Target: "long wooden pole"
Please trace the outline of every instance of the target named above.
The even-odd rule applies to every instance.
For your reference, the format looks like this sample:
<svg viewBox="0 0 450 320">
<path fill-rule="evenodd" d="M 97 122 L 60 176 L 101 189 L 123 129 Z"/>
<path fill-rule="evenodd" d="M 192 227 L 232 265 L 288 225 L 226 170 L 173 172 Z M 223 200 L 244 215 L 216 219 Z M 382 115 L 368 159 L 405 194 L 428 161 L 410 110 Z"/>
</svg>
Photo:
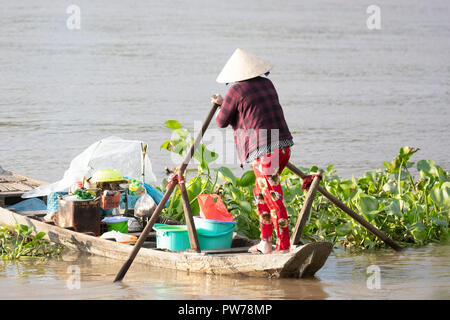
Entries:
<svg viewBox="0 0 450 320">
<path fill-rule="evenodd" d="M 308 192 L 306 196 L 305 201 L 299 214 L 295 229 L 291 237 L 291 245 L 298 245 L 303 229 L 306 224 L 312 205 L 315 195 L 319 186 L 320 179 L 319 177 L 315 177 L 312 182 L 309 188 Z M 321 175 L 323 171 L 320 169 L 319 174 Z"/>
<path fill-rule="evenodd" d="M 181 198 L 185 216 L 186 224 L 188 230 L 188 234 L 191 247 L 191 251 L 192 250 L 196 252 L 201 252 L 198 237 L 193 219 L 193 216 L 185 184 L 184 179 L 183 181 L 179 181 L 179 185 L 181 193 Z"/>
<path fill-rule="evenodd" d="M 166 187 L 166 191 L 164 195 L 151 217 L 143 231 L 139 237 L 129 257 L 119 271 L 115 278 L 114 282 L 120 281 L 123 279 L 136 256 L 143 244 L 154 224 L 157 220 L 159 218 L 160 214 L 178 182 L 175 178 L 168 183 Z M 206 118 L 203 123 L 201 130 L 193 144 L 190 149 L 179 169 L 179 175 L 183 174 L 194 154 L 196 149 L 200 143 L 204 133 L 208 127 L 210 122 L 216 111 L 219 105 L 213 104 Z"/>
<path fill-rule="evenodd" d="M 121 281 L 124 277 L 129 268 L 134 260 L 137 254 L 151 230 L 154 224 L 159 217 L 161 212 L 165 206 L 166 203 L 170 197 L 177 183 L 174 179 L 168 183 L 166 187 L 166 191 L 164 195 L 151 217 L 143 231 L 139 237 L 130 255 L 127 260 L 123 265 L 116 276 L 114 282 Z"/>
<path fill-rule="evenodd" d="M 213 104 L 212 108 L 211 108 L 209 113 L 205 119 L 202 126 L 201 131 L 197 136 L 196 139 L 190 149 L 179 169 L 179 174 L 183 175 L 186 168 L 193 156 L 209 125 L 216 111 L 220 106 L 216 104 Z"/>
<path fill-rule="evenodd" d="M 379 238 L 395 250 L 398 251 L 402 250 L 403 248 L 382 232 L 363 218 L 362 216 L 352 210 L 338 199 L 321 187 L 319 186 L 317 190 L 327 198 L 335 205 L 354 219 L 362 225 L 368 230 Z M 288 163 L 287 168 L 300 177 L 300 178 L 305 179 L 306 175 L 292 163 Z"/>
<path fill-rule="evenodd" d="M 176 173 L 180 179 L 178 182 L 180 188 L 181 196 L 182 203 L 185 215 L 186 224 L 188 231 L 189 238 L 191 249 L 197 252 L 200 252 L 200 247 L 197 233 L 194 224 L 192 211 L 190 205 L 190 203 L 185 185 L 184 175 L 185 171 L 204 135 L 219 105 L 213 104 L 210 111 L 207 116 L 203 122 L 201 130 L 197 136 L 183 162 Z"/>
</svg>

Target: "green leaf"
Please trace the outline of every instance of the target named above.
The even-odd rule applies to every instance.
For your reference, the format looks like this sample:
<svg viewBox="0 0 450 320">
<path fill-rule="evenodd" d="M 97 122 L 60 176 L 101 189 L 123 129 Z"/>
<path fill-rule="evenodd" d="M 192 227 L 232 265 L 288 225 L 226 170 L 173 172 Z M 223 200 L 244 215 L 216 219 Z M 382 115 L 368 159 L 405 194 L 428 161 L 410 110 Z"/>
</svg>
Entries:
<svg viewBox="0 0 450 320">
<path fill-rule="evenodd" d="M 183 139 L 187 139 L 189 136 L 189 132 L 185 129 L 176 129 L 172 131 L 179 136 L 179 137 Z"/>
<path fill-rule="evenodd" d="M 444 171 L 441 167 L 437 167 L 438 171 L 439 179 L 441 182 L 445 182 L 446 181 L 450 183 L 450 176 L 448 172 Z"/>
<path fill-rule="evenodd" d="M 398 189 L 397 185 L 394 181 L 390 181 L 385 184 L 384 183 L 383 188 L 382 186 L 383 191 L 388 192 L 393 194 L 398 193 Z"/>
<path fill-rule="evenodd" d="M 439 177 L 439 173 L 434 161 L 432 160 L 419 160 L 417 163 L 417 169 L 420 173 L 421 177 L 424 178 L 425 176 L 434 177 Z"/>
<path fill-rule="evenodd" d="M 339 185 L 340 188 L 344 190 L 349 189 L 355 188 L 356 186 L 356 185 L 353 181 L 347 180 L 342 180 Z"/>
<path fill-rule="evenodd" d="M 380 174 L 381 173 L 373 171 L 369 171 L 365 173 L 365 176 L 371 179 L 372 182 L 377 182 L 378 178 L 379 178 Z"/>
<path fill-rule="evenodd" d="M 351 197 L 354 193 L 356 190 L 357 185 L 352 181 L 348 180 L 343 180 L 339 183 L 338 187 L 339 193 L 340 191 L 343 195 L 345 199 L 347 199 Z"/>
<path fill-rule="evenodd" d="M 434 222 L 436 224 L 444 227 L 448 227 L 448 222 L 444 220 L 433 217 L 431 217 L 430 220 Z"/>
<path fill-rule="evenodd" d="M 174 120 L 167 120 L 165 123 L 168 128 L 172 130 L 181 129 L 182 127 L 180 123 L 178 121 Z"/>
<path fill-rule="evenodd" d="M 19 235 L 23 236 L 27 236 L 31 234 L 33 230 L 33 228 L 29 228 L 28 226 L 21 224 L 19 224 L 16 226 L 16 230 Z"/>
<path fill-rule="evenodd" d="M 226 181 L 230 182 L 234 185 L 236 185 L 236 178 L 235 176 L 229 168 L 225 167 L 222 166 L 222 167 L 215 169 L 218 173 L 220 178 L 224 181 Z"/>
<path fill-rule="evenodd" d="M 362 212 L 363 213 L 367 215 L 369 214 L 370 215 L 376 213 L 378 210 L 379 203 L 377 199 L 371 196 L 363 194 L 362 193 L 359 199 L 360 208 Z"/>
<path fill-rule="evenodd" d="M 425 227 L 421 222 L 418 222 L 412 225 L 411 233 L 416 241 L 420 243 L 421 243 L 426 239 L 427 231 Z"/>
<path fill-rule="evenodd" d="M 336 234 L 339 236 L 343 236 L 349 234 L 353 229 L 352 224 L 349 222 L 342 224 L 336 227 Z"/>
<path fill-rule="evenodd" d="M 391 163 L 389 163 L 383 162 L 383 163 L 387 168 L 390 173 L 395 173 L 399 171 L 401 166 L 407 166 L 407 162 L 408 160 L 412 155 L 413 154 L 419 150 L 418 148 L 414 148 L 406 146 L 400 148 L 399 154 L 395 157 Z"/>
<path fill-rule="evenodd" d="M 202 182 L 200 177 L 194 177 L 189 183 L 188 187 L 186 188 L 187 190 L 188 196 L 192 206 L 194 202 L 202 190 Z"/>
<path fill-rule="evenodd" d="M 256 178 L 253 170 L 249 170 L 249 171 L 244 172 L 239 181 L 239 186 L 244 187 L 250 186 L 254 184 L 256 180 Z"/>
<path fill-rule="evenodd" d="M 37 233 L 33 238 L 33 241 L 39 240 L 43 238 L 45 236 L 45 232 L 41 232 Z"/>
<path fill-rule="evenodd" d="M 403 160 L 404 163 L 406 163 L 412 155 L 418 151 L 419 151 L 419 148 L 415 148 L 407 146 L 405 146 L 400 148 L 399 155 L 398 155 L 401 160 Z"/>
<path fill-rule="evenodd" d="M 186 150 L 188 146 L 186 141 L 182 139 L 175 139 L 166 141 L 162 144 L 161 143 L 160 149 L 165 149 L 171 152 L 178 153 L 176 154 L 182 155 L 185 150 Z"/>
<path fill-rule="evenodd" d="M 250 202 L 243 200 L 241 201 L 239 201 L 240 211 L 242 211 L 248 214 L 250 214 L 252 211 L 252 207 L 250 203 Z"/>
<path fill-rule="evenodd" d="M 390 201 L 389 205 L 385 206 L 385 210 L 387 214 L 396 215 L 394 216 L 402 217 L 402 214 L 400 205 L 400 201 L 397 199 L 390 199 Z"/>
<path fill-rule="evenodd" d="M 193 157 L 198 161 L 200 165 L 203 170 L 207 170 L 208 168 L 208 164 L 214 161 L 218 158 L 218 154 L 208 149 L 202 144 L 200 144 L 195 151 Z"/>
<path fill-rule="evenodd" d="M 189 134 L 189 133 L 186 129 L 182 128 L 181 124 L 178 121 L 174 120 L 169 120 L 165 122 L 166 126 L 170 129 L 181 138 L 184 139 L 188 138 Z"/>
<path fill-rule="evenodd" d="M 166 140 L 168 141 L 163 142 L 160 147 L 160 150 L 163 149 L 170 151 L 171 151 L 170 148 L 170 146 L 171 140 Z"/>
<path fill-rule="evenodd" d="M 449 189 L 445 187 L 443 188 L 435 188 L 430 192 L 430 196 L 433 202 L 435 202 L 438 206 L 443 207 L 450 207 L 450 202 L 449 195 L 450 187 Z"/>
<path fill-rule="evenodd" d="M 441 186 L 440 188 L 443 190 L 445 189 L 449 195 L 450 193 L 450 182 L 444 182 Z"/>
</svg>

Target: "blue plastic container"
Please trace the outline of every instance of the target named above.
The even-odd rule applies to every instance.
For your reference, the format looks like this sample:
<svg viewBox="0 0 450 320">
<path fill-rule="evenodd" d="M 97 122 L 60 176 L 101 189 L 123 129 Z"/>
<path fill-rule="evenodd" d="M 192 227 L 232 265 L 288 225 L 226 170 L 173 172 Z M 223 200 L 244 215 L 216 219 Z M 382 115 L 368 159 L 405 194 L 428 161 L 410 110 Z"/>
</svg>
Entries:
<svg viewBox="0 0 450 320">
<path fill-rule="evenodd" d="M 223 221 L 206 219 L 199 216 L 194 216 L 194 223 L 196 228 L 200 228 L 206 230 L 219 234 L 225 232 L 233 231 L 235 227 L 236 223 L 235 221 Z"/>
<path fill-rule="evenodd" d="M 189 249 L 190 247 L 189 237 L 186 225 L 172 225 L 158 224 L 154 224 L 153 228 L 156 232 L 157 248 L 167 249 L 173 251 L 183 251 Z"/>
<path fill-rule="evenodd" d="M 152 227 L 156 232 L 157 248 L 167 249 L 173 251 L 182 251 L 190 249 L 189 237 L 186 225 L 174 225 L 156 224 Z M 227 223 L 226 226 L 217 225 L 215 229 L 221 229 L 221 232 L 211 230 L 204 228 L 196 228 L 198 238 L 200 247 L 201 250 L 230 248 L 232 242 L 233 232 L 235 228 L 235 223 Z M 200 221 L 208 224 L 212 220 L 207 221 Z"/>
<path fill-rule="evenodd" d="M 220 233 L 211 232 L 211 231 L 199 228 L 197 232 L 200 248 L 201 250 L 216 249 L 222 249 L 231 248 L 232 240 L 233 236 L 234 224 L 233 228 L 227 231 Z"/>
<path fill-rule="evenodd" d="M 231 248 L 233 234 L 236 224 L 235 220 L 230 222 L 206 219 L 198 216 L 194 216 L 194 223 L 196 227 L 199 241 L 200 248 L 201 250 L 214 249 L 220 249 Z"/>
</svg>

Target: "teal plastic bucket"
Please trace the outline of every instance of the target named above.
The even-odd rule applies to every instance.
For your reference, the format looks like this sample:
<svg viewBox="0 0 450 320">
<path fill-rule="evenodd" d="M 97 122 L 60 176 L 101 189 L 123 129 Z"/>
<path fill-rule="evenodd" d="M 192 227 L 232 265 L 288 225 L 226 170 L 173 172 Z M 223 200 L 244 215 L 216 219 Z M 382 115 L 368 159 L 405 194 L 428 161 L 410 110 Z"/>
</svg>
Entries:
<svg viewBox="0 0 450 320">
<path fill-rule="evenodd" d="M 233 234 L 236 224 L 234 221 L 229 222 L 225 221 L 212 220 L 203 218 L 198 216 L 194 216 L 194 221 L 197 231 L 199 242 L 200 248 L 201 250 L 214 249 L 220 249 L 231 248 Z"/>
<path fill-rule="evenodd" d="M 153 228 L 156 232 L 157 248 L 166 249 L 173 251 L 183 251 L 189 249 L 190 247 L 189 237 L 186 225 L 172 225 L 158 224 L 154 224 Z"/>
<path fill-rule="evenodd" d="M 201 250 L 216 249 L 222 249 L 231 248 L 232 240 L 233 236 L 234 224 L 233 228 L 221 233 L 211 232 L 211 231 L 199 228 L 197 229 L 197 233 L 199 241 L 200 248 Z"/>
<path fill-rule="evenodd" d="M 199 216 L 194 216 L 194 223 L 196 228 L 199 228 L 213 232 L 218 234 L 226 232 L 233 231 L 235 227 L 236 223 L 235 221 L 223 221 L 206 219 Z"/>
<path fill-rule="evenodd" d="M 196 219 L 194 220 L 200 247 L 201 250 L 231 248 L 233 232 L 235 228 L 235 223 L 217 221 L 199 218 L 203 220 Z M 153 228 L 156 232 L 156 243 L 157 248 L 166 249 L 173 251 L 182 251 L 190 249 L 190 244 L 189 237 L 186 225 L 176 225 L 154 224 Z M 206 227 L 200 227 L 200 225 L 204 225 Z"/>
<path fill-rule="evenodd" d="M 128 217 L 117 216 L 113 216 L 111 217 L 107 217 L 102 220 L 104 222 L 108 224 L 108 231 L 110 231 L 114 230 L 123 233 L 128 233 Z"/>
</svg>

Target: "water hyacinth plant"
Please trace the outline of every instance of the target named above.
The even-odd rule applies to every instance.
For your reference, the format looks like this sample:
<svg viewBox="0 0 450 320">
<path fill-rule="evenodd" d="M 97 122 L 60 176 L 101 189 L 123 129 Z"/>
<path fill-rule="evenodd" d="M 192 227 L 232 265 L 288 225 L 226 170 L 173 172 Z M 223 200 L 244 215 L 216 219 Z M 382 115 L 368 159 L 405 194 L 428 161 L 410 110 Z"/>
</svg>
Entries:
<svg viewBox="0 0 450 320">
<path fill-rule="evenodd" d="M 438 242 L 448 237 L 448 229 L 450 206 L 450 173 L 442 169 L 431 160 L 421 160 L 416 163 L 410 161 L 411 156 L 420 150 L 409 147 L 402 147 L 392 162 L 383 162 L 384 168 L 368 172 L 363 177 L 348 179 L 339 178 L 331 164 L 324 172 L 320 185 L 395 241 L 405 245 L 422 245 L 432 242 Z M 228 167 L 221 167 L 212 169 L 208 166 L 217 158 L 217 154 L 207 149 L 202 145 L 194 157 L 199 163 L 196 174 L 188 180 L 186 185 L 194 216 L 199 214 L 199 207 L 195 197 L 203 193 L 219 193 L 237 223 L 237 232 L 256 240 L 260 234 L 256 203 L 253 196 L 255 177 L 252 170 L 247 171 L 240 177 L 236 177 Z M 312 206 L 310 216 L 302 234 L 301 242 L 326 241 L 345 247 L 364 248 L 384 247 L 384 243 L 318 193 L 317 193 Z M 293 230 L 307 193 L 301 189 L 302 182 L 300 178 L 286 168 L 280 176 L 291 230 Z M 168 140 L 160 148 L 183 155 L 192 141 L 188 132 L 178 121 L 171 120 L 165 123 L 180 138 Z M 179 191 L 172 193 L 168 206 L 162 214 L 181 221 L 185 219 Z M 313 174 L 319 170 L 314 165 L 311 169 L 299 167 L 305 174 Z M 418 176 L 414 176 L 410 171 L 415 166 Z M 161 183 L 161 190 L 165 191 L 166 180 Z"/>
<path fill-rule="evenodd" d="M 58 256 L 63 249 L 63 246 L 44 240 L 45 232 L 40 232 L 32 236 L 34 229 L 30 227 L 21 224 L 17 224 L 11 228 L 5 225 L 0 227 L 0 255 L 3 260 L 13 260 L 26 257 L 36 257 L 45 258 Z"/>
</svg>

